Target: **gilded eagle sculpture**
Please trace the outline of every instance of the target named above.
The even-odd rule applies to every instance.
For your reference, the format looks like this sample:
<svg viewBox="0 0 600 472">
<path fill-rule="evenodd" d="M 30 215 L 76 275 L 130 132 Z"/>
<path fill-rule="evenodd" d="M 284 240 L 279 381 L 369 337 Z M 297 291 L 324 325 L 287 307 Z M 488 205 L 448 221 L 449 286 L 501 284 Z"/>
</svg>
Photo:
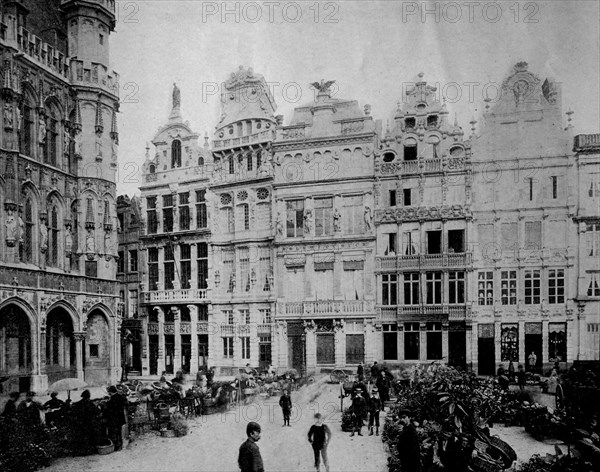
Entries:
<svg viewBox="0 0 600 472">
<path fill-rule="evenodd" d="M 334 80 L 325 82 L 323 78 L 320 83 L 318 82 L 311 83 L 311 86 L 318 90 L 319 94 L 325 93 L 329 92 L 331 87 L 336 81 Z"/>
</svg>

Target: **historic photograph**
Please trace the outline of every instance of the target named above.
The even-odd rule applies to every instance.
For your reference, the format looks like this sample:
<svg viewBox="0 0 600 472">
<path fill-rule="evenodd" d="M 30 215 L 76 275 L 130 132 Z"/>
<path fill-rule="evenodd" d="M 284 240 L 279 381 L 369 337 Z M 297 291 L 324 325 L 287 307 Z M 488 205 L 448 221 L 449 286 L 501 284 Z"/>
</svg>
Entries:
<svg viewBox="0 0 600 472">
<path fill-rule="evenodd" d="M 391 0 L 202 1 L 195 0 L 0 0 L 0 99 L 4 122 L 0 130 L 0 470 L 8 472 L 150 471 L 261 472 L 591 472 L 600 470 L 600 3 L 586 0 L 411 1 Z"/>
</svg>

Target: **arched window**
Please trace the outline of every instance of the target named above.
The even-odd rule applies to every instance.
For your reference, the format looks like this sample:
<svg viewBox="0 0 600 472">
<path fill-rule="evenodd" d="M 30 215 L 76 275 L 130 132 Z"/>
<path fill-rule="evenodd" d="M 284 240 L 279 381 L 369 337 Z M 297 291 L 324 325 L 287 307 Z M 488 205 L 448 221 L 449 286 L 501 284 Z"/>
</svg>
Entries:
<svg viewBox="0 0 600 472">
<path fill-rule="evenodd" d="M 181 167 L 181 143 L 179 140 L 175 140 L 172 142 L 171 151 L 171 166 L 172 168 L 176 168 Z"/>
<path fill-rule="evenodd" d="M 234 157 L 232 153 L 230 156 L 229 154 L 228 160 L 229 174 L 234 174 L 235 172 Z"/>
<path fill-rule="evenodd" d="M 33 209 L 31 198 L 26 199 L 24 211 L 24 229 L 21 260 L 25 262 L 33 262 L 33 239 L 35 228 Z"/>
<path fill-rule="evenodd" d="M 50 108 L 46 122 L 46 139 L 44 145 L 44 162 L 55 167 L 60 165 L 60 160 L 58 155 L 59 151 L 58 140 L 58 121 L 56 112 Z"/>
<path fill-rule="evenodd" d="M 203 166 L 204 164 L 204 159 L 201 155 L 198 159 L 198 166 Z"/>
<path fill-rule="evenodd" d="M 33 137 L 35 136 L 34 125 L 34 106 L 31 101 L 27 99 L 23 101 L 21 116 L 22 124 L 21 122 L 20 144 L 21 152 L 30 157 L 34 157 L 34 153 L 33 150 L 35 149 L 32 145 Z"/>
<path fill-rule="evenodd" d="M 50 218 L 50 226 L 48 235 L 50 240 L 49 249 L 49 264 L 54 266 L 58 266 L 59 242 L 59 233 L 58 212 L 56 206 L 53 206 L 51 211 Z"/>
<path fill-rule="evenodd" d="M 150 174 L 154 174 L 156 171 L 156 166 L 153 164 L 152 163 L 149 167 L 149 172 Z"/>
</svg>

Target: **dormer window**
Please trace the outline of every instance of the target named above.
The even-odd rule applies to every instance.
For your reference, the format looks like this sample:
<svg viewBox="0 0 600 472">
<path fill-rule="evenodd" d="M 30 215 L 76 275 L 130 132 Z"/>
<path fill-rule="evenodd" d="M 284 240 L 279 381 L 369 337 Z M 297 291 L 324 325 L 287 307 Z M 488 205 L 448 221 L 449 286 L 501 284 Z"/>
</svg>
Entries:
<svg viewBox="0 0 600 472">
<path fill-rule="evenodd" d="M 388 162 L 393 162 L 396 156 L 394 152 L 385 152 L 383 156 L 383 161 L 387 163 Z"/>
<path fill-rule="evenodd" d="M 410 117 L 412 118 L 406 118 L 405 121 L 405 129 L 408 130 L 414 129 L 416 125 L 416 121 L 414 117 Z"/>
<path fill-rule="evenodd" d="M 407 161 L 412 161 L 417 160 L 417 141 L 411 138 L 407 139 L 404 143 L 404 160 Z"/>
<path fill-rule="evenodd" d="M 172 168 L 176 168 L 181 167 L 181 141 L 177 140 L 172 141 L 171 152 L 171 166 Z"/>
<path fill-rule="evenodd" d="M 427 124 L 428 128 L 435 127 L 439 126 L 438 125 L 438 116 L 436 115 L 431 115 L 427 117 Z"/>
<path fill-rule="evenodd" d="M 154 174 L 156 171 L 156 166 L 153 164 L 152 163 L 149 167 L 149 172 L 150 174 Z"/>
<path fill-rule="evenodd" d="M 426 108 L 426 104 L 425 103 L 421 103 L 417 105 L 416 109 L 420 111 L 424 110 Z"/>
</svg>

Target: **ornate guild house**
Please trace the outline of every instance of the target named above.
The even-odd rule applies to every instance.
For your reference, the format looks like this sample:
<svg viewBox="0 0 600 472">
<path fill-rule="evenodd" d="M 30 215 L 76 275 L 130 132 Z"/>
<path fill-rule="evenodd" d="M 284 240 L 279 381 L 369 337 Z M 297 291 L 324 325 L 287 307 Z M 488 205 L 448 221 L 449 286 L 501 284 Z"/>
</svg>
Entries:
<svg viewBox="0 0 600 472">
<path fill-rule="evenodd" d="M 117 224 L 115 182 L 119 137 L 117 129 L 118 93 L 118 75 L 109 69 L 109 35 L 115 26 L 115 5 L 113 0 L 55 1 L 14 1 L 1 3 L 0 46 L 2 81 L 1 98 L 4 123 L 0 130 L 0 310 L 0 392 L 31 390 L 44 393 L 51 383 L 64 377 L 77 377 L 92 385 L 114 382 L 119 375 L 120 357 L 119 345 L 120 319 L 117 310 Z"/>
</svg>

